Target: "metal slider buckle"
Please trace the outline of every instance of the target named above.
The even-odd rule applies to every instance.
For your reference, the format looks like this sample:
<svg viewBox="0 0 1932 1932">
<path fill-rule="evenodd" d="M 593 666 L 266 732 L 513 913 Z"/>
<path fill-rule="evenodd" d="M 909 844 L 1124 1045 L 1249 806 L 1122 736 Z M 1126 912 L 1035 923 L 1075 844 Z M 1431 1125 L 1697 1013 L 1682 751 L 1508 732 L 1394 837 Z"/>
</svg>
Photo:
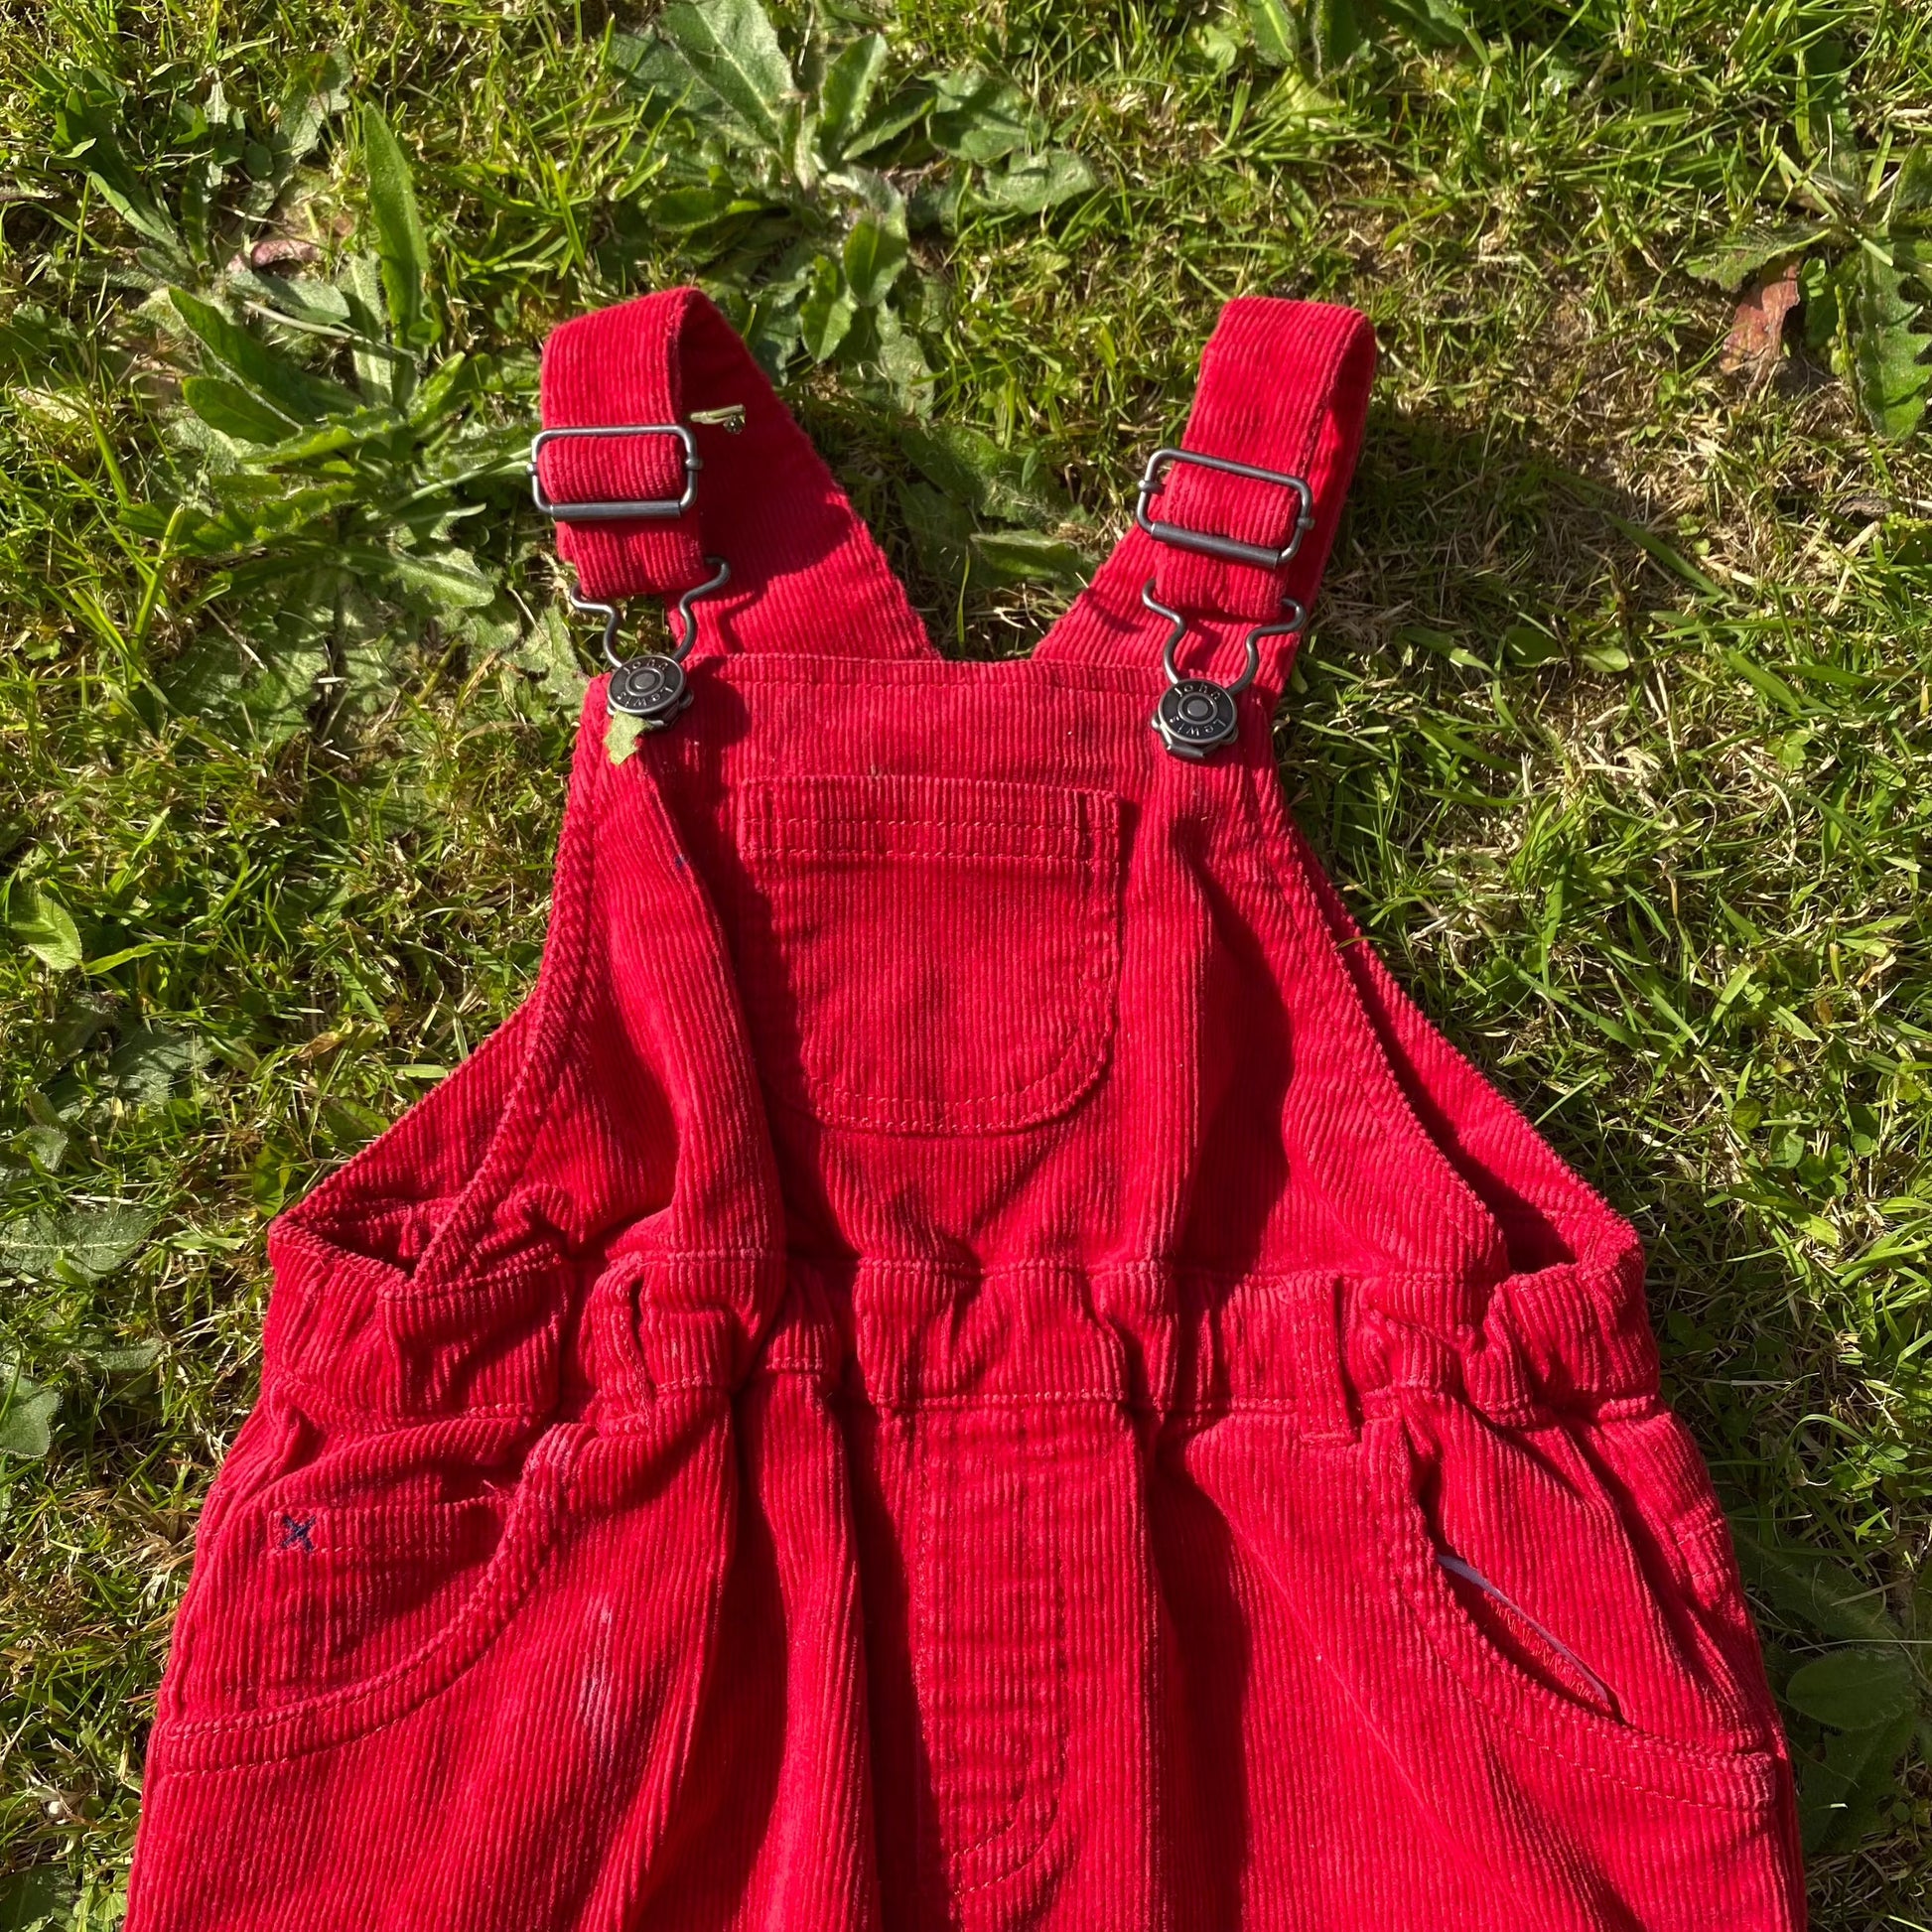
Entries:
<svg viewBox="0 0 1932 1932">
<path fill-rule="evenodd" d="M 580 522 L 640 518 L 669 519 L 689 511 L 695 499 L 697 473 L 702 466 L 691 430 L 681 423 L 553 428 L 538 432 L 531 445 L 527 464 L 533 499 L 539 511 L 553 519 Z M 661 434 L 677 438 L 683 450 L 684 486 L 680 496 L 624 501 L 585 501 L 557 502 L 545 496 L 539 471 L 539 457 L 545 445 L 568 438 L 605 438 Z"/>
<path fill-rule="evenodd" d="M 1271 571 L 1279 571 L 1295 557 L 1314 520 L 1311 485 L 1303 478 L 1179 448 L 1164 447 L 1153 453 L 1141 478 L 1135 512 L 1135 524 L 1156 541 Z M 1165 485 L 1165 468 L 1173 463 L 1185 463 L 1294 490 L 1299 500 L 1299 511 L 1287 544 L 1279 549 L 1249 543 L 1215 532 L 1194 530 L 1150 515 L 1150 503 Z"/>
</svg>

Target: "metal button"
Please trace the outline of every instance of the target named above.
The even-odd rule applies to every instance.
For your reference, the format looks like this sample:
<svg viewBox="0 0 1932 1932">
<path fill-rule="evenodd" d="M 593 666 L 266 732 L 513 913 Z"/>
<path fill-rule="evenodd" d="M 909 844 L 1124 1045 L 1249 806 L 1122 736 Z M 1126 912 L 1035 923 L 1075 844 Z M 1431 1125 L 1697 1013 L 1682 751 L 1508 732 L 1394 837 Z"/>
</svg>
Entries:
<svg viewBox="0 0 1932 1932">
<path fill-rule="evenodd" d="M 659 653 L 645 653 L 626 660 L 612 673 L 608 688 L 609 709 L 639 718 L 648 724 L 668 724 L 691 703 L 692 694 L 682 666 L 673 658 Z"/>
<path fill-rule="evenodd" d="M 1238 715 L 1235 699 L 1225 687 L 1208 680 L 1187 678 L 1176 681 L 1164 693 L 1151 724 L 1172 754 L 1197 760 L 1237 737 Z"/>
</svg>

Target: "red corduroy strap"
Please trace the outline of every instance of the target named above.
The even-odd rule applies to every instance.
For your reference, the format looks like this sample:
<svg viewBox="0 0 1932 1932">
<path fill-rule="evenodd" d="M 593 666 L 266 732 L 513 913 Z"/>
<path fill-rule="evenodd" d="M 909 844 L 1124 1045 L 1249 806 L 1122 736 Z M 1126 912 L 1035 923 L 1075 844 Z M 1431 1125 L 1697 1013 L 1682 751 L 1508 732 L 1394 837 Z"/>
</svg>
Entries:
<svg viewBox="0 0 1932 1932">
<path fill-rule="evenodd" d="M 1165 622 L 1147 612 L 1140 595 L 1151 582 L 1158 600 L 1187 616 L 1193 633 L 1181 653 L 1182 668 L 1230 678 L 1240 666 L 1242 642 L 1251 627 L 1279 621 L 1287 598 L 1312 608 L 1359 452 L 1375 365 L 1374 331 L 1361 313 L 1336 306 L 1250 296 L 1229 302 L 1203 353 L 1200 384 L 1182 443 L 1183 449 L 1304 479 L 1311 492 L 1312 522 L 1291 561 L 1279 572 L 1205 555 L 1132 529 L 1103 566 L 1083 599 L 1041 645 L 1041 654 L 1090 661 L 1151 657 L 1166 632 Z M 1302 505 L 1299 493 L 1282 485 L 1178 462 L 1171 467 L 1149 509 L 1158 520 L 1278 550 L 1289 545 Z M 1280 692 L 1298 637 L 1263 639 L 1259 686 L 1265 695 Z"/>
<path fill-rule="evenodd" d="M 1158 546 L 1154 571 L 1159 598 L 1174 608 L 1266 622 L 1280 615 L 1285 595 L 1311 607 L 1356 462 L 1374 369 L 1374 338 L 1365 317 L 1345 308 L 1251 298 L 1230 303 L 1204 351 L 1200 384 L 1182 447 L 1298 477 L 1310 485 L 1314 519 L 1292 560 L 1278 573 L 1165 544 Z M 1298 495 L 1286 488 L 1183 463 L 1173 468 L 1154 512 L 1165 520 L 1277 550 L 1287 546 L 1301 507 Z"/>
<path fill-rule="evenodd" d="M 558 522 L 558 553 L 575 566 L 581 595 L 603 601 L 680 594 L 712 576 L 707 556 L 723 557 L 733 570 L 729 590 L 704 604 L 706 635 L 726 637 L 728 648 L 905 656 L 931 653 L 926 633 L 880 549 L 735 331 L 702 292 L 683 287 L 574 319 L 549 337 L 542 359 L 541 402 L 545 430 L 681 423 L 692 433 L 699 462 L 692 507 L 676 517 Z M 553 503 L 677 499 L 686 485 L 683 445 L 672 435 L 548 440 L 541 453 L 539 483 Z"/>
<path fill-rule="evenodd" d="M 706 629 L 728 648 L 900 656 L 930 656 L 933 647 L 884 555 L 734 331 L 700 291 L 679 288 L 566 323 L 548 340 L 543 360 L 542 403 L 545 429 L 682 423 L 692 432 L 700 462 L 691 509 L 676 517 L 559 522 L 559 553 L 576 566 L 581 594 L 603 600 L 683 592 L 711 576 L 710 555 L 731 564 L 729 592 L 706 605 Z M 1043 658 L 1157 665 L 1167 625 L 1141 603 L 1143 587 L 1190 619 L 1185 668 L 1233 676 L 1248 629 L 1279 620 L 1287 599 L 1312 605 L 1356 460 L 1376 358 L 1372 329 L 1359 312 L 1327 305 L 1246 297 L 1229 303 L 1207 347 L 1184 449 L 1305 479 L 1314 518 L 1293 559 L 1279 571 L 1202 554 L 1132 528 L 1082 596 L 1038 647 Z M 677 498 L 686 484 L 683 445 L 672 435 L 549 441 L 540 459 L 543 491 L 556 503 Z M 1161 521 L 1277 550 L 1290 542 L 1303 507 L 1299 492 L 1282 485 L 1179 462 L 1169 467 L 1150 509 Z M 1266 639 L 1259 685 L 1265 697 L 1280 691 L 1296 639 Z"/>
</svg>

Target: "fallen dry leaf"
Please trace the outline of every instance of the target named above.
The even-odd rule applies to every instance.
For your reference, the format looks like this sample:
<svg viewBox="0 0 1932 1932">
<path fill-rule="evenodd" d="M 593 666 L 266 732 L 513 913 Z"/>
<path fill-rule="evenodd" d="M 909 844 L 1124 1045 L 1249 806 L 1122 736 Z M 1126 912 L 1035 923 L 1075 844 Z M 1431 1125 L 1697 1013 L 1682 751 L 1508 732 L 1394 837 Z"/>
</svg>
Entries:
<svg viewBox="0 0 1932 1932">
<path fill-rule="evenodd" d="M 1780 361 L 1785 319 L 1799 300 L 1797 259 L 1752 280 L 1740 294 L 1720 358 L 1720 367 L 1727 373 L 1742 373 L 1753 390 L 1769 380 Z"/>
<path fill-rule="evenodd" d="M 235 255 L 227 265 L 231 272 L 242 268 L 267 269 L 292 264 L 312 262 L 320 258 L 321 250 L 315 242 L 297 237 L 267 237 L 253 243 L 246 251 Z"/>
</svg>

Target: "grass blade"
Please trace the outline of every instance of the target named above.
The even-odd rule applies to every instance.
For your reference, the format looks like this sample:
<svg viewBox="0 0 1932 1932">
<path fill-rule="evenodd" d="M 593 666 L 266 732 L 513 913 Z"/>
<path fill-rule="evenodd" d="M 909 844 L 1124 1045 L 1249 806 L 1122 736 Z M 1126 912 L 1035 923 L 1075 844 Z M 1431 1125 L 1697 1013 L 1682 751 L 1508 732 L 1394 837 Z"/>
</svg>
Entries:
<svg viewBox="0 0 1932 1932">
<path fill-rule="evenodd" d="M 435 321 L 425 305 L 430 261 L 415 195 L 412 171 L 395 133 L 373 105 L 363 109 L 362 126 L 370 207 L 387 310 L 396 342 L 416 346 L 436 339 Z"/>
</svg>

